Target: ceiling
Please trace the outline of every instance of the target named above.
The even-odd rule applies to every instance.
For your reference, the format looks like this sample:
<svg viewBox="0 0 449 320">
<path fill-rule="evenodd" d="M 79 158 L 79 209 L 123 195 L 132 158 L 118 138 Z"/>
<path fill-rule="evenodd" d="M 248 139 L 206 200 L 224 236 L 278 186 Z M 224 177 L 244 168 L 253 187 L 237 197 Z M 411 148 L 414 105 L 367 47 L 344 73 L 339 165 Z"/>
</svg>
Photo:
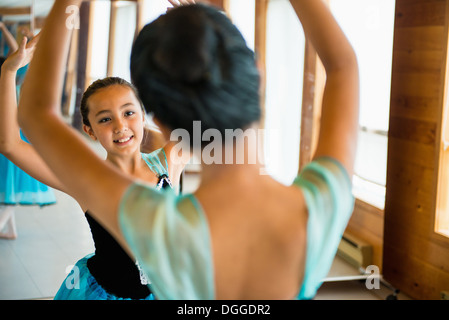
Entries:
<svg viewBox="0 0 449 320">
<path fill-rule="evenodd" d="M 0 9 L 5 7 L 9 8 L 18 7 L 28 7 L 34 5 L 34 10 L 35 16 L 39 17 L 46 16 L 50 10 L 55 0 L 0 0 Z M 29 20 L 29 16 L 25 16 L 21 15 L 22 16 L 2 16 L 3 20 L 22 20 L 28 18 Z"/>
</svg>

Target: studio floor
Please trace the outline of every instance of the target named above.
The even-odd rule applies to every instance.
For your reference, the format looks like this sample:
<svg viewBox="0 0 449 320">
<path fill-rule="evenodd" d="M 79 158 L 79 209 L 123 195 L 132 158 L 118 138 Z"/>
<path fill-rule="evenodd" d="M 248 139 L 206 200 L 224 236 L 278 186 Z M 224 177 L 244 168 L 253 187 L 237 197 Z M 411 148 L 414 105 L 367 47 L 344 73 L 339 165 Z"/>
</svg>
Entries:
<svg viewBox="0 0 449 320">
<path fill-rule="evenodd" d="M 0 239 L 0 300 L 52 299 L 61 285 L 72 266 L 81 258 L 94 251 L 90 230 L 83 213 L 75 200 L 62 192 L 56 191 L 57 204 L 40 208 L 35 206 L 15 206 L 15 215 L 18 238 L 13 240 Z M 357 279 L 361 272 L 337 256 L 330 272 L 315 298 L 317 300 L 384 300 L 393 293 L 392 289 L 381 283 L 380 288 L 368 290 L 364 280 Z M 400 293 L 396 296 L 400 300 L 410 298 Z M 195 181 L 191 181 L 191 188 L 195 187 Z"/>
</svg>

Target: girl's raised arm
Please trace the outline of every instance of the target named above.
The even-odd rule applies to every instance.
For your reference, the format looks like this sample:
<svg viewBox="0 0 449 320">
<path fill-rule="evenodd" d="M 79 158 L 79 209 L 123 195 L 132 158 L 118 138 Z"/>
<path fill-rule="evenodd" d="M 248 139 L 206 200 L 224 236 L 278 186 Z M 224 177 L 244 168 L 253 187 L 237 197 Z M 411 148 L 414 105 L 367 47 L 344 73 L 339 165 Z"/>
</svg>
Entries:
<svg viewBox="0 0 449 320">
<path fill-rule="evenodd" d="M 31 59 L 39 37 L 39 34 L 28 43 L 25 36 L 17 51 L 8 57 L 2 66 L 0 77 L 0 153 L 4 154 L 7 158 L 27 173 L 36 179 L 52 187 L 63 191 L 63 187 L 59 180 L 48 167 L 35 150 L 33 146 L 20 138 L 20 130 L 17 121 L 17 107 L 16 78 L 17 70 L 29 63 Z"/>
<path fill-rule="evenodd" d="M 290 0 L 302 24 L 306 38 L 311 41 L 323 64 L 326 72 L 326 82 L 322 104 L 322 111 L 318 145 L 314 157 L 323 156 L 331 156 L 340 162 L 352 177 L 357 141 L 359 105 L 359 83 L 358 66 L 355 52 L 326 5 L 322 0 Z"/>
<path fill-rule="evenodd" d="M 82 207 L 87 207 L 101 224 L 123 244 L 118 222 L 118 207 L 122 196 L 132 181 L 117 169 L 98 157 L 86 143 L 80 133 L 65 123 L 61 115 L 60 103 L 63 86 L 63 79 L 72 31 L 74 15 L 76 15 L 82 2 L 81 0 L 66 0 L 64 1 L 55 1 L 52 9 L 47 18 L 41 33 L 41 38 L 38 44 L 24 83 L 22 89 L 18 115 L 20 126 L 37 151 L 62 183 L 67 193 L 76 199 Z"/>
</svg>

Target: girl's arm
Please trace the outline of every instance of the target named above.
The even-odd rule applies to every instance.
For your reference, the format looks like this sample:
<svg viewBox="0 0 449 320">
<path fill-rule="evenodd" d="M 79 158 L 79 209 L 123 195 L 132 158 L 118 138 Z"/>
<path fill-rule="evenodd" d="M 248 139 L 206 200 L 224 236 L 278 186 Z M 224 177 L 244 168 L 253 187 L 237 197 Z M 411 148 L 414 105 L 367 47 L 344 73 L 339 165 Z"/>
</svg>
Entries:
<svg viewBox="0 0 449 320">
<path fill-rule="evenodd" d="M 331 156 L 340 162 L 352 177 L 357 141 L 359 100 L 359 80 L 357 59 L 353 49 L 328 8 L 321 0 L 290 0 L 293 7 L 302 24 L 305 35 L 312 43 L 318 54 L 324 66 L 326 73 L 326 82 L 322 104 L 322 111 L 318 144 L 314 157 L 323 156 Z"/>
<path fill-rule="evenodd" d="M 34 149 L 32 145 L 21 139 L 20 135 L 20 131 L 17 120 L 16 74 L 18 69 L 28 64 L 31 59 L 37 43 L 39 36 L 35 36 L 27 45 L 27 37 L 23 38 L 18 50 L 8 57 L 2 66 L 0 77 L 0 153 L 4 154 L 7 158 L 23 170 L 36 179 L 56 189 L 63 190 L 61 183 Z"/>
<path fill-rule="evenodd" d="M 19 124 L 37 151 L 62 183 L 68 193 L 78 201 L 82 207 L 87 207 L 94 215 L 97 220 L 127 249 L 119 228 L 118 215 L 119 203 L 125 191 L 132 182 L 130 178 L 108 163 L 98 157 L 88 145 L 80 133 L 65 123 L 61 115 L 60 103 L 63 86 L 63 81 L 73 24 L 66 23 L 73 13 L 73 8 L 81 6 L 82 0 L 67 0 L 63 1 L 55 1 L 42 30 L 40 39 L 21 91 L 21 98 L 19 102 Z"/>
</svg>

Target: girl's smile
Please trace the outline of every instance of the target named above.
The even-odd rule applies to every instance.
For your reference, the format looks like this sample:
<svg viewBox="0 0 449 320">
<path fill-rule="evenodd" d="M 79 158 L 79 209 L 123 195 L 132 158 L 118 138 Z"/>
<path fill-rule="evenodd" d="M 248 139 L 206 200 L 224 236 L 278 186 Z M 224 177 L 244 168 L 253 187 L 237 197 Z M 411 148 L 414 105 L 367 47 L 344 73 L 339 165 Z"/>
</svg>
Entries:
<svg viewBox="0 0 449 320">
<path fill-rule="evenodd" d="M 134 138 L 133 134 L 132 136 L 125 137 L 118 139 L 114 140 L 114 143 L 120 146 L 124 146 L 131 142 L 132 138 L 133 140 Z"/>
</svg>

